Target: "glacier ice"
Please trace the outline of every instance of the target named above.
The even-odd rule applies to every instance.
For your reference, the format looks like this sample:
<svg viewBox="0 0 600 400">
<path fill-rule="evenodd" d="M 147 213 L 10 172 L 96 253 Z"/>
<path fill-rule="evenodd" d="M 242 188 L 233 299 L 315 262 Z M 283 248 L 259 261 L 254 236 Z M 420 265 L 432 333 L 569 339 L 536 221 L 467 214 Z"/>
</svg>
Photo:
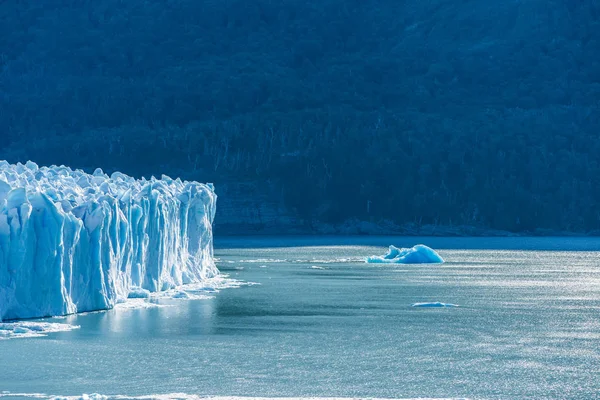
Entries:
<svg viewBox="0 0 600 400">
<path fill-rule="evenodd" d="M 410 248 L 398 248 L 393 245 L 389 246 L 389 250 L 387 254 L 383 256 L 372 256 L 367 258 L 367 263 L 390 263 L 407 264 L 430 263 L 443 263 L 444 261 L 438 253 L 429 247 L 421 244 L 420 244 Z"/>
<path fill-rule="evenodd" d="M 166 177 L 137 180 L 117 171 L 109 176 L 98 169 L 92 174 L 62 166 L 39 167 L 33 162 L 13 165 L 0 160 L 0 320 L 43 317 L 106 309 L 129 297 L 144 297 L 149 292 L 168 290 L 184 284 L 197 283 L 219 275 L 213 260 L 212 227 L 216 205 L 216 196 L 212 185 Z"/>
<path fill-rule="evenodd" d="M 151 292 L 148 290 L 141 288 L 137 287 L 133 287 L 129 289 L 128 298 L 131 299 L 145 299 L 150 298 Z"/>
<path fill-rule="evenodd" d="M 45 336 L 49 333 L 68 331 L 78 329 L 79 325 L 75 325 L 47 322 L 23 321 L 18 322 L 0 323 L 0 339 L 26 338 L 35 337 L 41 337 Z"/>
</svg>

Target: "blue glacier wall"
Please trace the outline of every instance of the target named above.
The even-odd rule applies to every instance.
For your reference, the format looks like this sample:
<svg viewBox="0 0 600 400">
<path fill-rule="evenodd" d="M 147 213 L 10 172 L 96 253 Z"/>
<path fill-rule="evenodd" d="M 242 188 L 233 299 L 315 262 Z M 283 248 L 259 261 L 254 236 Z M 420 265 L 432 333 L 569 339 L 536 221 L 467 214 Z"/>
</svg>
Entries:
<svg viewBox="0 0 600 400">
<path fill-rule="evenodd" d="M 204 280 L 219 274 L 213 262 L 212 225 L 215 213 L 216 197 L 213 186 L 166 177 L 137 180 L 118 172 L 108 176 L 98 169 L 92 175 L 65 167 L 40 168 L 34 163 L 12 165 L 3 160 L 0 164 L 0 320 L 49 316 L 112 308 L 118 301 L 126 299 L 130 291 L 141 288 L 154 292 Z"/>
</svg>

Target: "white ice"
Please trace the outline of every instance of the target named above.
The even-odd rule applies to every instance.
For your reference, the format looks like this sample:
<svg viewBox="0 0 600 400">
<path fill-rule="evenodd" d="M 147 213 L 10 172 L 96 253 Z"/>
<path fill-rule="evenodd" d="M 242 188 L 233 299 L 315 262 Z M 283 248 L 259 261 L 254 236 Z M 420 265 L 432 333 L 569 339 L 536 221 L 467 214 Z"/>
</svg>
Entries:
<svg viewBox="0 0 600 400">
<path fill-rule="evenodd" d="M 31 321 L 16 321 L 18 322 L 0 323 L 0 339 L 6 339 L 34 337 L 41 337 L 45 336 L 49 333 L 55 332 L 68 331 L 79 328 L 79 326 L 67 324 Z"/>
<path fill-rule="evenodd" d="M 0 320 L 53 316 L 112 308 L 129 297 L 143 297 L 150 293 L 172 289 L 184 284 L 200 283 L 219 274 L 213 260 L 212 227 L 216 204 L 216 197 L 213 186 L 166 177 L 137 180 L 118 172 L 108 176 L 99 169 L 91 175 L 62 166 L 39 167 L 33 162 L 13 165 L 0 160 Z"/>
<path fill-rule="evenodd" d="M 206 279 L 198 283 L 187 284 L 163 291 L 157 292 L 150 292 L 136 288 L 130 293 L 128 298 L 115 305 L 115 310 L 120 311 L 124 311 L 142 309 L 168 307 L 173 305 L 173 301 L 184 300 L 202 300 L 214 298 L 214 295 L 223 289 L 236 288 L 244 286 L 249 286 L 258 285 L 258 283 L 238 280 L 231 278 L 225 274 L 220 274 L 216 277 Z"/>
<path fill-rule="evenodd" d="M 431 263 L 443 263 L 444 261 L 442 257 L 435 251 L 429 247 L 421 244 L 420 244 L 410 248 L 398 248 L 394 246 L 389 246 L 389 250 L 388 253 L 382 256 L 372 256 L 367 258 L 366 263 L 387 263 L 408 264 Z"/>
</svg>

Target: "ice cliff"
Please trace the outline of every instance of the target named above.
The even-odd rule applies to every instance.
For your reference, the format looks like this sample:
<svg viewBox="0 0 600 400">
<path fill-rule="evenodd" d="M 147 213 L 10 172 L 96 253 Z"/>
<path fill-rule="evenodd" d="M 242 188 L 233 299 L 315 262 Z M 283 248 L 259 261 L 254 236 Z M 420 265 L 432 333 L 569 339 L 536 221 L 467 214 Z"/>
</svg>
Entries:
<svg viewBox="0 0 600 400">
<path fill-rule="evenodd" d="M 138 180 L 118 172 L 108 176 L 99 169 L 91 175 L 62 166 L 39 167 L 33 162 L 13 165 L 0 160 L 0 320 L 40 317 L 112 308 L 117 302 L 145 291 L 153 292 L 165 290 L 184 284 L 198 282 L 219 274 L 213 262 L 212 227 L 216 204 L 216 197 L 213 186 L 166 177 Z"/>
<path fill-rule="evenodd" d="M 407 264 L 430 263 L 443 263 L 444 261 L 442 257 L 434 250 L 427 246 L 419 244 L 411 248 L 398 248 L 394 246 L 389 246 L 389 250 L 388 253 L 382 256 L 372 256 L 367 258 L 367 263 L 390 263 Z"/>
</svg>

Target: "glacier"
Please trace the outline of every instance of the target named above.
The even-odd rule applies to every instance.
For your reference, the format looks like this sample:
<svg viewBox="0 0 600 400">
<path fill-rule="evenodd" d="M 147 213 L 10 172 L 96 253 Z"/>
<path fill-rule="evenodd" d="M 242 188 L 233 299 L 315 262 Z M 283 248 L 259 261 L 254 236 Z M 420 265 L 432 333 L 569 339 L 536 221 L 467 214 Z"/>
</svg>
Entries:
<svg viewBox="0 0 600 400">
<path fill-rule="evenodd" d="M 388 253 L 382 256 L 372 256 L 367 258 L 366 263 L 389 263 L 408 264 L 431 263 L 443 263 L 444 261 L 442 257 L 434 250 L 427 246 L 420 244 L 410 248 L 398 248 L 392 245 L 389 248 Z"/>
<path fill-rule="evenodd" d="M 186 284 L 202 282 L 219 275 L 213 259 L 212 223 L 215 215 L 217 197 L 212 185 L 163 177 L 138 180 L 116 171 L 110 177 L 99 168 L 92 174 L 62 166 L 40 167 L 32 162 L 13 164 L 0 160 L 0 321 L 62 315 L 112 308 L 129 297 L 144 297 L 150 293 L 168 290 Z"/>
</svg>

